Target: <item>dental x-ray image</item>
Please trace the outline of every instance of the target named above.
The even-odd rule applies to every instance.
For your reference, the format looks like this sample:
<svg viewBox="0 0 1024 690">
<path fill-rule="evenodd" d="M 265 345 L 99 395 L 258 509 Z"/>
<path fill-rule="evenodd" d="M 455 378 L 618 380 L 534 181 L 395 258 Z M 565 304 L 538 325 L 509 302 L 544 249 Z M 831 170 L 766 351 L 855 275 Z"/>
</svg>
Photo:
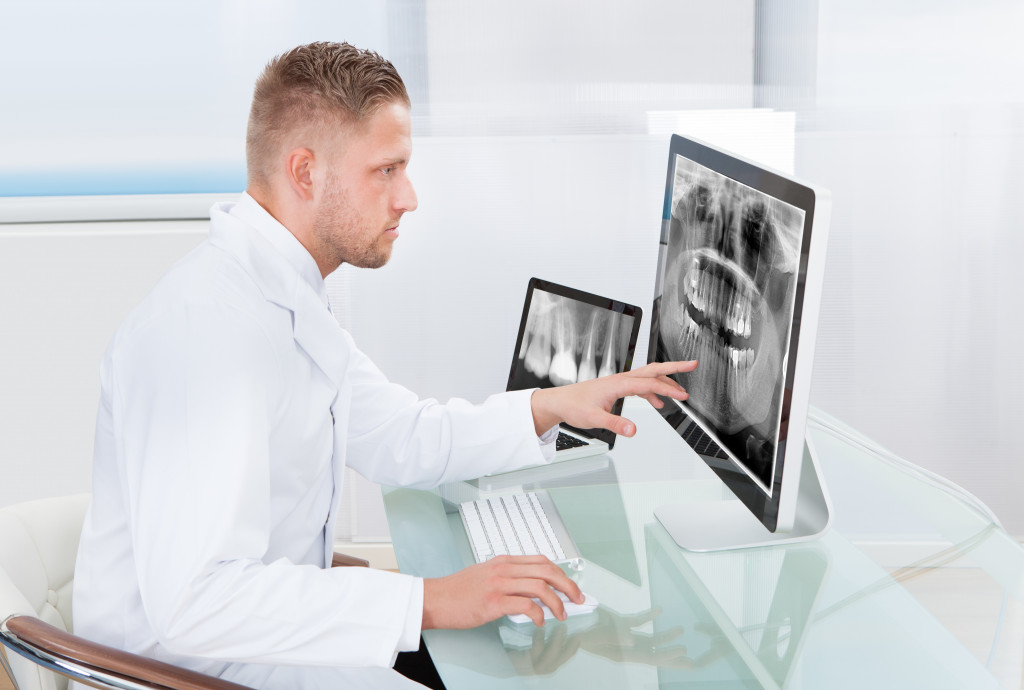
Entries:
<svg viewBox="0 0 1024 690">
<path fill-rule="evenodd" d="M 625 366 L 634 317 L 537 289 L 533 292 L 524 332 L 517 357 L 516 388 L 560 386 L 620 372 Z"/>
<path fill-rule="evenodd" d="M 693 373 L 677 377 L 691 395 L 684 406 L 693 411 L 726 448 L 770 494 L 779 441 L 783 388 L 793 317 L 804 212 L 678 155 L 674 175 L 671 214 L 663 256 L 666 262 L 658 312 L 658 339 L 659 361 L 698 359 L 700 364 Z"/>
</svg>

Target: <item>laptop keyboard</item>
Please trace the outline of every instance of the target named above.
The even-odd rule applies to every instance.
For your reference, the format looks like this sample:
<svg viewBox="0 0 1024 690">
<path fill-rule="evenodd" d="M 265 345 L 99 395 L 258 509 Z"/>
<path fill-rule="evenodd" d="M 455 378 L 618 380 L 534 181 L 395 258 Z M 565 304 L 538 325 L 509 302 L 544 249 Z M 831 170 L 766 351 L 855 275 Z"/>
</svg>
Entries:
<svg viewBox="0 0 1024 690">
<path fill-rule="evenodd" d="M 564 450 L 588 445 L 586 442 L 562 432 L 559 432 L 556 442 L 556 451 Z"/>
</svg>

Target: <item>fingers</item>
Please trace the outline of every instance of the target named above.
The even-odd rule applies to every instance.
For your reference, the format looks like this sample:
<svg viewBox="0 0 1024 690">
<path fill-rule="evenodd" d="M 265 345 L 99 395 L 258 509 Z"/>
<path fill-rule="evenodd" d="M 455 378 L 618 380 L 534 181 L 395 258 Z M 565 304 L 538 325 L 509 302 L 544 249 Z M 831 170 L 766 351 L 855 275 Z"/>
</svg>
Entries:
<svg viewBox="0 0 1024 690">
<path fill-rule="evenodd" d="M 559 567 L 543 556 L 502 556 L 489 561 L 496 569 L 500 569 L 503 577 L 507 579 L 503 608 L 508 607 L 506 614 L 526 614 L 538 626 L 544 626 L 544 613 L 539 604 L 547 606 L 558 621 L 563 621 L 566 617 L 564 603 L 555 590 L 562 591 L 570 600 L 581 604 L 584 598 L 578 586 Z"/>
<path fill-rule="evenodd" d="M 663 377 L 653 378 L 641 377 L 643 378 L 623 379 L 624 383 L 620 386 L 621 396 L 632 395 L 643 397 L 654 404 L 652 397 L 658 395 L 684 401 L 689 397 L 687 391 L 675 381 Z"/>
<path fill-rule="evenodd" d="M 545 594 L 549 593 L 561 602 L 551 588 L 562 592 L 572 601 L 576 603 L 582 603 L 584 598 L 579 586 L 558 566 L 544 556 L 504 556 L 499 558 L 507 559 L 509 576 L 525 582 L 540 581 L 543 586 L 541 589 Z M 534 592 L 528 596 L 537 596 Z"/>
<path fill-rule="evenodd" d="M 631 437 L 635 435 L 636 431 L 635 425 L 628 419 L 605 412 L 600 415 L 595 421 L 596 427 L 607 429 L 618 435 L 626 437 Z"/>
<path fill-rule="evenodd" d="M 692 372 L 698 367 L 698 360 L 689 360 L 691 361 L 667 362 L 657 362 L 646 365 L 629 373 L 636 374 L 648 377 L 665 377 L 675 374 Z"/>
<path fill-rule="evenodd" d="M 537 628 L 544 627 L 544 613 L 540 606 L 530 598 L 517 595 L 511 595 L 503 598 L 501 602 L 501 607 L 505 615 L 514 615 L 523 614 L 527 615 Z"/>
</svg>

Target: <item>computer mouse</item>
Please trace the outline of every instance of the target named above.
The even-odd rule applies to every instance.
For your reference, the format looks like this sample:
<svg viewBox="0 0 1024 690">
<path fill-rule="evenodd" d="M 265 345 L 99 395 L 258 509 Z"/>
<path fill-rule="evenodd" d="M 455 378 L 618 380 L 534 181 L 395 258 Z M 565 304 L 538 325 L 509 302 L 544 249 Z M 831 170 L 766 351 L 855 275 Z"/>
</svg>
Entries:
<svg viewBox="0 0 1024 690">
<path fill-rule="evenodd" d="M 567 617 L 571 617 L 591 613 L 596 610 L 599 604 L 596 599 L 584 593 L 584 601 L 581 605 L 570 601 L 567 596 L 560 592 L 556 592 L 562 600 L 564 604 Z M 505 617 L 511 622 L 517 624 L 532 622 L 531 618 L 525 614 L 514 614 Z M 533 600 L 540 605 L 544 613 L 545 620 L 555 619 L 553 612 L 537 598 Z"/>
</svg>

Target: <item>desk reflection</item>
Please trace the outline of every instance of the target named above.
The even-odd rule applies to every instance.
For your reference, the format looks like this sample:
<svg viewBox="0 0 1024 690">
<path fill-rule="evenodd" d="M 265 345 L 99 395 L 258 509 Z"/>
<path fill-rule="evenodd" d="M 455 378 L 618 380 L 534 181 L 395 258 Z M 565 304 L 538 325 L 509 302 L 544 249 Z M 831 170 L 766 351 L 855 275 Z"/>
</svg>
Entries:
<svg viewBox="0 0 1024 690">
<path fill-rule="evenodd" d="M 660 524 L 651 524 L 645 528 L 651 595 L 663 608 L 663 614 L 654 619 L 655 635 L 679 629 L 685 631 L 677 640 L 686 646 L 692 666 L 683 673 L 663 666 L 659 670 L 659 687 L 707 687 L 719 683 L 738 688 L 784 688 L 793 676 L 829 566 L 828 553 L 812 543 L 711 553 L 689 553 L 680 549 Z"/>
</svg>

